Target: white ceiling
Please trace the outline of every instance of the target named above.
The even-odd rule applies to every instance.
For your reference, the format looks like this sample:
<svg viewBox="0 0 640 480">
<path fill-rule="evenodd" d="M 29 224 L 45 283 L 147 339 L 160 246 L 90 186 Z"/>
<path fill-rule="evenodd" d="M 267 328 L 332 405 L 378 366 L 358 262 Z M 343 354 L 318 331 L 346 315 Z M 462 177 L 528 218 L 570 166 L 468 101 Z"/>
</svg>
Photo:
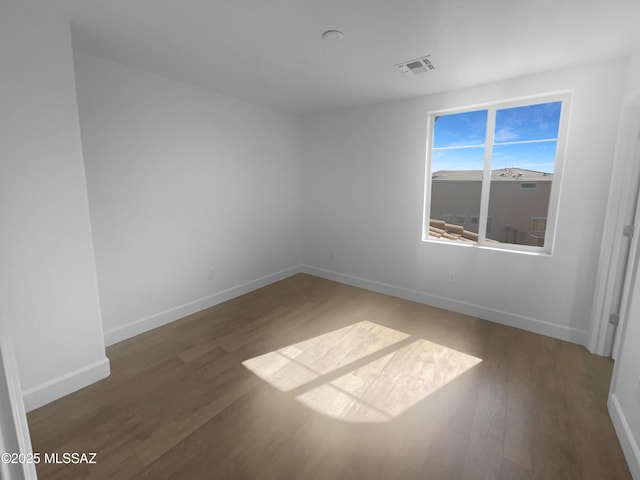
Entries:
<svg viewBox="0 0 640 480">
<path fill-rule="evenodd" d="M 304 113 L 392 100 L 439 92 L 625 55 L 640 41 L 640 0 L 36 0 L 72 19 L 73 40 L 75 48 L 223 94 L 292 113 Z M 438 71 L 410 77 L 399 72 L 393 65 L 432 53 L 439 67 Z M 344 32 L 344 39 L 336 44 L 323 41 L 320 34 L 329 28 Z"/>
</svg>

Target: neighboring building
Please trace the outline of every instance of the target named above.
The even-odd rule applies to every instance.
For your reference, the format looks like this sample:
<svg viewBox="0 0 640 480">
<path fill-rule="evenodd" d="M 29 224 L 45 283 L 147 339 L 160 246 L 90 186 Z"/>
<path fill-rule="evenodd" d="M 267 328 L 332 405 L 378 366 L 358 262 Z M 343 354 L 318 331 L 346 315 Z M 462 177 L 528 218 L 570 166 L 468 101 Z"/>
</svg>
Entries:
<svg viewBox="0 0 640 480">
<path fill-rule="evenodd" d="M 487 227 L 487 238 L 500 242 L 543 246 L 553 174 L 517 168 L 505 168 L 492 171 Z M 479 170 L 464 170 L 456 171 L 442 170 L 433 173 L 431 197 L 430 218 L 434 220 L 442 220 L 448 224 L 462 226 L 464 230 L 477 233 L 480 204 L 480 195 L 483 172 Z"/>
</svg>

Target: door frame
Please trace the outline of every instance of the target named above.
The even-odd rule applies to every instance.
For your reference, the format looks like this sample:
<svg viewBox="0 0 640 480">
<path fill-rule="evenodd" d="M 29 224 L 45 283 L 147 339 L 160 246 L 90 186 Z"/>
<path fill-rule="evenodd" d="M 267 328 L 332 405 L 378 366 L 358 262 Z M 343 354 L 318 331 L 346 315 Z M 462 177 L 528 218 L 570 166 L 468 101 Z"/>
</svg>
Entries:
<svg viewBox="0 0 640 480">
<path fill-rule="evenodd" d="M 640 87 L 623 100 L 619 121 L 619 125 L 605 218 L 603 224 L 603 232 L 599 258 L 591 317 L 591 325 L 587 345 L 589 351 L 599 355 L 615 357 L 616 349 L 624 321 L 625 303 L 628 297 L 629 281 L 633 268 L 632 262 L 634 251 L 637 247 L 640 225 L 635 222 L 636 230 L 630 240 L 622 235 L 625 224 L 634 223 L 633 213 L 637 200 L 634 186 L 640 177 L 640 162 L 634 161 L 640 153 L 638 146 L 640 135 Z M 620 319 L 614 334 L 616 335 L 613 352 L 611 350 L 609 317 L 618 299 L 616 293 L 616 284 L 619 280 L 623 282 L 621 289 L 622 300 L 619 311 Z M 630 242 L 626 262 L 621 261 L 620 257 L 623 253 L 625 242 Z"/>
<path fill-rule="evenodd" d="M 13 453 L 24 454 L 28 457 L 33 454 L 26 414 L 23 401 L 23 395 L 20 383 L 13 345 L 8 330 L 4 330 L 0 323 L 0 396 L 3 400 L 0 404 L 0 445 L 5 449 L 4 453 Z M 17 463 L 0 463 L 0 476 L 18 480 L 37 480 L 37 475 L 35 467 L 35 461 L 26 461 Z"/>
</svg>

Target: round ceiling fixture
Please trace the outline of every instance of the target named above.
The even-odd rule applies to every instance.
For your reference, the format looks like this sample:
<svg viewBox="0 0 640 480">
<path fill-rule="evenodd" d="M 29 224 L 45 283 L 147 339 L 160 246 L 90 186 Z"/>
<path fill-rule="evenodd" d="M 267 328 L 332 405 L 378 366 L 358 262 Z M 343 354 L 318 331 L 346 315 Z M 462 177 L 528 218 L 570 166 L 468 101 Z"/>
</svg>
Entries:
<svg viewBox="0 0 640 480">
<path fill-rule="evenodd" d="M 344 36 L 343 33 L 337 30 L 326 30 L 322 35 L 323 40 L 334 42 L 342 40 Z"/>
</svg>

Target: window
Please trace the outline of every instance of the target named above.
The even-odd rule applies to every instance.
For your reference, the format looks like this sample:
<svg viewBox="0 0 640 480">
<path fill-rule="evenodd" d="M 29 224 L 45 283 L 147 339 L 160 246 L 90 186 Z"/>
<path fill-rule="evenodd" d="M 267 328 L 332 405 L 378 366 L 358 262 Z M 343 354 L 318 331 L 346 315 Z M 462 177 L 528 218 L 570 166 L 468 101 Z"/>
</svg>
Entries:
<svg viewBox="0 0 640 480">
<path fill-rule="evenodd" d="M 502 102 L 480 107 L 434 112 L 429 113 L 424 230 L 423 239 L 498 247 L 511 250 L 551 252 L 559 192 L 559 181 L 570 100 L 570 94 L 564 93 L 531 99 Z M 461 225 L 460 219 L 444 213 L 454 211 L 467 211 L 470 221 L 462 232 L 451 223 L 455 220 Z"/>
<path fill-rule="evenodd" d="M 542 231 L 546 230 L 546 218 L 533 218 L 533 224 L 532 229 L 535 231 Z"/>
</svg>

